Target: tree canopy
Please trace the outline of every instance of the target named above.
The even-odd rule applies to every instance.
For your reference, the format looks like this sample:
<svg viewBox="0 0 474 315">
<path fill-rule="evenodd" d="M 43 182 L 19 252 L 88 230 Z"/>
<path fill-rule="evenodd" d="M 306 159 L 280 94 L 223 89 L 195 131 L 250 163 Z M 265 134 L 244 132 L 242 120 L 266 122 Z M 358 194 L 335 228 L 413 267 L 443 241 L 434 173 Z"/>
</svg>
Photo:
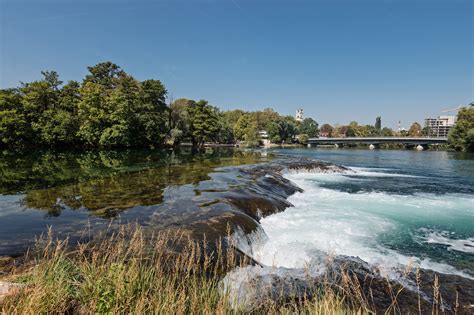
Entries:
<svg viewBox="0 0 474 315">
<path fill-rule="evenodd" d="M 474 108 L 472 105 L 468 108 L 463 108 L 459 110 L 456 123 L 454 127 L 450 131 L 448 137 L 449 144 L 452 148 L 456 150 L 463 151 L 474 152 Z"/>
</svg>

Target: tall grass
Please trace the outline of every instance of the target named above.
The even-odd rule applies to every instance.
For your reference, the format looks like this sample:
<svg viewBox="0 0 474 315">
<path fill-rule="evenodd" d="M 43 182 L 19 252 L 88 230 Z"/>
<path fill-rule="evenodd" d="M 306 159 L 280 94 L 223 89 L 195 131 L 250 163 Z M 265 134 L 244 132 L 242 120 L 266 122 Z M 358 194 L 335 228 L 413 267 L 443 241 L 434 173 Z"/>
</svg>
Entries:
<svg viewBox="0 0 474 315">
<path fill-rule="evenodd" d="M 231 238 L 213 243 L 193 240 L 180 232 L 163 232 L 150 235 L 138 226 L 126 226 L 113 233 L 106 233 L 88 242 L 70 246 L 67 240 L 55 240 L 51 231 L 39 240 L 35 248 L 26 258 L 26 268 L 12 272 L 8 280 L 25 283 L 24 287 L 4 300 L 1 313 L 12 314 L 35 314 L 58 313 L 81 314 L 103 313 L 164 314 L 227 314 L 235 313 L 282 314 L 304 313 L 311 314 L 359 314 L 376 313 L 375 308 L 355 277 L 349 273 L 342 272 L 338 283 L 328 279 L 328 285 L 322 287 L 318 294 L 306 295 L 296 295 L 293 300 L 286 295 L 269 297 L 248 309 L 248 305 L 239 305 L 232 295 L 224 289 L 221 280 L 228 271 L 253 263 L 245 255 L 241 255 L 230 242 Z M 434 284 L 434 294 L 432 314 L 444 313 L 443 303 L 437 279 Z M 400 313 L 397 304 L 397 297 L 404 288 L 389 288 L 393 303 L 384 313 Z M 420 300 L 418 300 L 418 313 L 423 313 Z M 417 285 L 419 291 L 419 279 L 417 275 Z"/>
<path fill-rule="evenodd" d="M 244 312 L 232 303 L 230 294 L 224 291 L 219 282 L 227 270 L 250 263 L 223 241 L 213 244 L 194 241 L 177 232 L 160 233 L 148 236 L 140 227 L 126 227 L 111 235 L 103 236 L 84 244 L 79 244 L 72 250 L 67 241 L 54 240 L 51 232 L 39 240 L 33 253 L 29 254 L 30 268 L 12 275 L 9 280 L 25 282 L 26 286 L 17 293 L 6 298 L 3 305 L 3 312 L 7 314 L 72 313 L 86 314 L 97 313 L 124 313 L 143 314 L 148 313 L 171 314 L 210 314 L 239 313 Z M 349 312 L 339 297 L 329 293 L 321 296 L 316 300 L 307 300 L 279 305 L 270 302 L 259 307 L 258 313 L 279 313 L 283 314 L 303 311 L 315 314 L 345 314 Z"/>
</svg>

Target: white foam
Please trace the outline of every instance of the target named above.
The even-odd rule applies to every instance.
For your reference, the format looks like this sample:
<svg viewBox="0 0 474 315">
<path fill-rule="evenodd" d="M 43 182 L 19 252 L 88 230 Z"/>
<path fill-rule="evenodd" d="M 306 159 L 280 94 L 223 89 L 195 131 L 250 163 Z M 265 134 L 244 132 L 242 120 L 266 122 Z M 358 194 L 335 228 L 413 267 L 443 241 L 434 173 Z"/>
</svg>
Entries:
<svg viewBox="0 0 474 315">
<path fill-rule="evenodd" d="M 349 168 L 356 172 L 355 173 L 354 175 L 360 176 L 373 177 L 396 177 L 417 178 L 424 178 L 424 176 L 420 176 L 407 174 L 388 172 L 385 171 L 390 171 L 393 169 L 381 168 L 372 168 L 354 167 Z"/>
<path fill-rule="evenodd" d="M 434 231 L 423 228 L 418 230 L 425 235 L 417 236 L 418 240 L 424 243 L 431 244 L 436 244 L 443 245 L 447 246 L 447 249 L 450 250 L 474 254 L 474 238 L 472 237 L 464 239 L 456 239 L 451 237 L 454 236 L 454 232 L 442 231 Z"/>
<path fill-rule="evenodd" d="M 466 277 L 470 276 L 448 264 L 434 261 L 430 259 L 404 255 L 381 244 L 380 237 L 394 233 L 400 228 L 400 222 L 405 220 L 427 222 L 435 218 L 441 222 L 449 219 L 456 215 L 466 215 L 472 217 L 474 213 L 472 196 L 460 195 L 449 195 L 439 196 L 427 194 L 419 195 L 393 195 L 376 192 L 354 194 L 323 188 L 318 185 L 319 181 L 338 181 L 351 180 L 346 175 L 336 174 L 318 174 L 299 173 L 284 175 L 305 190 L 303 193 L 297 193 L 289 198 L 294 207 L 262 219 L 261 223 L 269 240 L 263 245 L 256 244 L 252 250 L 255 259 L 268 266 L 298 268 L 303 267 L 317 255 L 341 255 L 356 256 L 387 271 L 407 265 L 412 265 L 444 273 L 458 274 Z M 449 240 L 449 248 L 460 249 L 461 242 Z M 444 239 L 439 241 L 448 242 Z"/>
</svg>

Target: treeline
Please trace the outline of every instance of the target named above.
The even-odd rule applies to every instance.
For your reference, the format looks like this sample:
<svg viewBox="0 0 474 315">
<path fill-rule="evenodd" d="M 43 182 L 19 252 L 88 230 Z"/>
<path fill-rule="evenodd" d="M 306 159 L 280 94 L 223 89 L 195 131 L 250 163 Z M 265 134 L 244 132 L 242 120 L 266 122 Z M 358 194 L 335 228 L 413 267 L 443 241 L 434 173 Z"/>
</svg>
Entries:
<svg viewBox="0 0 474 315">
<path fill-rule="evenodd" d="M 430 136 L 433 132 L 417 123 L 413 123 L 409 130 L 403 130 L 398 133 L 387 127 L 382 128 L 381 118 L 377 117 L 374 125 L 360 125 L 354 121 L 347 125 L 332 126 L 326 123 L 320 127 L 312 117 L 297 122 L 293 116 L 283 116 L 271 109 L 249 112 L 239 110 L 223 111 L 204 100 L 197 101 L 181 98 L 167 105 L 167 90 L 161 81 L 152 79 L 139 81 L 112 62 L 104 62 L 88 68 L 89 72 L 81 82 L 75 81 L 63 82 L 56 71 L 42 71 L 43 79 L 27 83 L 21 83 L 19 87 L 0 90 L 0 147 L 26 147 L 31 146 L 54 147 L 145 147 L 175 146 L 186 142 L 198 147 L 208 143 L 233 144 L 241 142 L 248 146 L 256 146 L 266 139 L 278 144 L 296 142 L 305 144 L 309 138 L 319 136 L 334 137 L 405 136 Z M 472 108 L 460 111 L 458 122 L 450 137 L 451 146 L 458 150 L 471 150 L 474 136 Z"/>
<path fill-rule="evenodd" d="M 267 130 L 272 141 L 279 143 L 293 140 L 297 134 L 303 134 L 301 138 L 318 136 L 318 125 L 313 119 L 306 119 L 300 123 L 290 116 L 282 116 L 270 109 L 256 112 L 246 112 L 239 110 L 222 112 L 204 100 L 197 101 L 185 99 L 178 99 L 170 104 L 166 103 L 167 90 L 160 80 L 138 81 L 118 66 L 109 61 L 88 67 L 89 73 L 81 82 L 74 81 L 62 82 L 56 71 L 44 71 L 41 80 L 25 83 L 16 88 L 0 90 L 0 145 L 9 147 L 20 146 L 46 146 L 57 147 L 64 146 L 117 147 L 177 145 L 184 142 L 190 142 L 194 146 L 202 146 L 205 142 L 222 143 L 234 143 L 241 140 L 250 145 L 256 145 L 260 139 L 259 130 Z"/>
<path fill-rule="evenodd" d="M 396 132 L 392 129 L 387 127 L 381 127 L 381 118 L 378 116 L 374 125 L 361 125 L 355 121 L 350 122 L 350 124 L 333 126 L 329 124 L 323 124 L 320 129 L 320 135 L 327 137 L 371 137 L 382 136 L 387 137 L 394 136 L 409 137 L 432 136 L 433 132 L 427 127 L 422 128 L 422 126 L 417 122 L 413 123 L 408 130 L 401 130 L 400 132 Z"/>
</svg>

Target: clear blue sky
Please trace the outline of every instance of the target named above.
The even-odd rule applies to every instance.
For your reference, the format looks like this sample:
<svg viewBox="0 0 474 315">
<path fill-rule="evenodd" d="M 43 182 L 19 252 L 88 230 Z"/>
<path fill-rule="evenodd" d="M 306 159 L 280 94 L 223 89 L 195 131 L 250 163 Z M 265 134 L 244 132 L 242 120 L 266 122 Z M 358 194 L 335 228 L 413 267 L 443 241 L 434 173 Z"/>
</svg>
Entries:
<svg viewBox="0 0 474 315">
<path fill-rule="evenodd" d="M 174 98 L 206 99 L 222 109 L 242 108 L 248 110 L 272 107 L 281 113 L 292 114 L 299 107 L 320 123 L 347 123 L 353 119 L 363 123 L 373 123 L 376 116 L 381 115 L 383 124 L 395 128 L 399 119 L 406 128 L 414 121 L 421 121 L 427 116 L 440 114 L 441 110 L 473 101 L 473 1 L 446 0 L 406 1 L 355 1 L 330 0 L 322 1 L 271 1 L 253 0 L 175 1 L 49 0 L 0 0 L 1 35 L 0 88 L 17 86 L 19 81 L 28 81 L 40 78 L 40 70 L 57 70 L 63 80 L 80 79 L 86 74 L 86 66 L 107 60 L 113 61 L 138 79 L 154 78 L 162 80 Z"/>
</svg>

